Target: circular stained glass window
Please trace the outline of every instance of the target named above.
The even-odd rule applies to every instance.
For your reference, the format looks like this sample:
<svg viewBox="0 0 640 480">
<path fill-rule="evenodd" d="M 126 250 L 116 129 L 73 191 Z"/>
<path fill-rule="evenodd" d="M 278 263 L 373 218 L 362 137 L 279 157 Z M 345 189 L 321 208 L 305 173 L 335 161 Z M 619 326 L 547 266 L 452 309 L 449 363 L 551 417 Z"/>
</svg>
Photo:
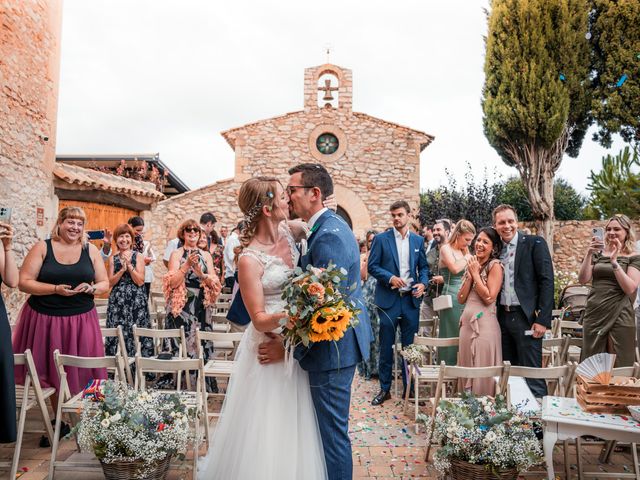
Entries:
<svg viewBox="0 0 640 480">
<path fill-rule="evenodd" d="M 317 148 L 322 154 L 326 155 L 330 155 L 336 152 L 339 146 L 339 142 L 337 137 L 333 134 L 329 133 L 323 133 L 317 138 L 316 143 Z"/>
</svg>

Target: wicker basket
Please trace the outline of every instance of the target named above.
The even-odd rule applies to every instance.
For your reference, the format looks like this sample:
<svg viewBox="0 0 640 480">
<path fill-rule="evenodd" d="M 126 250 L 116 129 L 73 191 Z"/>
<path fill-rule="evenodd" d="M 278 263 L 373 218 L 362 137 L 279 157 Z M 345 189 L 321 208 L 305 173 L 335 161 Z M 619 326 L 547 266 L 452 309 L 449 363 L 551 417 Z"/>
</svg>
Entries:
<svg viewBox="0 0 640 480">
<path fill-rule="evenodd" d="M 518 470 L 514 468 L 510 469 L 499 470 L 495 473 L 493 472 L 484 465 L 473 464 L 459 459 L 452 459 L 450 463 L 451 464 L 450 471 L 451 478 L 455 480 L 496 480 L 516 480 L 518 477 Z"/>
<path fill-rule="evenodd" d="M 164 480 L 167 474 L 171 459 L 170 455 L 161 460 L 148 466 L 143 461 L 119 461 L 108 463 L 100 461 L 106 480 Z"/>
</svg>

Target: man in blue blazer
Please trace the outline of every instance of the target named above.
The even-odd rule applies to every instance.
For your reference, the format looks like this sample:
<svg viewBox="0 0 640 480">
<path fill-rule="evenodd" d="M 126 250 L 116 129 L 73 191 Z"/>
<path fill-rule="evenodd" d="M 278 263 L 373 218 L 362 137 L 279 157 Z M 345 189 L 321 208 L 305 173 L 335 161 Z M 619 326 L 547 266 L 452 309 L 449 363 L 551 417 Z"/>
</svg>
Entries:
<svg viewBox="0 0 640 480">
<path fill-rule="evenodd" d="M 368 359 L 371 339 L 371 328 L 361 292 L 359 247 L 353 233 L 347 224 L 337 215 L 323 206 L 323 200 L 333 193 L 333 182 L 327 170 L 320 164 L 301 164 L 289 170 L 290 178 L 287 188 L 290 210 L 309 225 L 310 231 L 307 241 L 307 250 L 300 260 L 300 266 L 305 270 L 308 264 L 319 268 L 326 267 L 331 263 L 347 270 L 347 278 L 341 287 L 361 310 L 358 326 L 346 331 L 344 337 L 336 342 L 320 342 L 311 344 L 309 348 L 298 347 L 294 353 L 302 368 L 309 372 L 309 381 L 322 439 L 329 480 L 351 480 L 353 470 L 351 445 L 348 433 L 348 426 L 351 386 L 357 362 Z"/>
<path fill-rule="evenodd" d="M 412 344 L 419 327 L 419 307 L 430 275 L 424 248 L 424 240 L 421 236 L 409 231 L 410 207 L 406 201 L 397 201 L 391 205 L 390 211 L 394 227 L 376 236 L 371 247 L 368 262 L 368 272 L 377 279 L 375 302 L 378 307 L 380 327 L 379 332 L 380 345 L 379 350 L 379 376 L 381 391 L 372 399 L 372 405 L 379 405 L 390 398 L 390 393 L 394 344 L 398 325 L 401 332 L 401 342 L 403 347 Z M 403 384 L 406 390 L 406 375 L 402 368 Z"/>
</svg>

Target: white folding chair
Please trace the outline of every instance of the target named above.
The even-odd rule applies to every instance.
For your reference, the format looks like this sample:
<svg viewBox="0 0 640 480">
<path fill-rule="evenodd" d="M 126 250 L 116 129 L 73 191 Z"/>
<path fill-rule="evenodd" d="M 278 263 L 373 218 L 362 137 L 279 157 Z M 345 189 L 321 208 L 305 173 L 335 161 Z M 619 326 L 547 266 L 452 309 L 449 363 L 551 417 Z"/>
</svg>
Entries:
<svg viewBox="0 0 640 480">
<path fill-rule="evenodd" d="M 204 363 L 202 358 L 165 360 L 136 356 L 135 360 L 136 366 L 136 381 L 137 389 L 145 390 L 145 373 L 172 373 L 178 376 L 183 372 L 197 371 L 195 391 L 182 391 L 179 384 L 177 390 L 154 390 L 153 394 L 160 395 L 170 393 L 178 393 L 189 407 L 195 409 L 194 422 L 193 465 L 194 477 L 197 467 L 200 447 L 203 441 L 200 422 L 204 421 L 204 441 L 208 451 L 209 441 L 209 429 L 207 403 L 207 396 L 204 379 Z"/>
<path fill-rule="evenodd" d="M 568 347 L 565 345 L 569 339 L 567 337 L 553 338 L 543 338 L 542 343 L 542 356 L 543 354 L 542 363 L 543 367 L 561 366 L 566 364 L 566 360 L 563 356 L 566 347 L 568 351 Z"/>
<path fill-rule="evenodd" d="M 71 423 L 74 424 L 74 417 L 82 408 L 82 391 L 72 395 L 69 389 L 65 367 L 73 367 L 83 369 L 113 369 L 115 373 L 115 378 L 126 383 L 126 376 L 122 362 L 122 357 L 118 356 L 112 357 L 83 357 L 60 354 L 58 350 L 54 350 L 54 360 L 60 379 L 60 386 L 51 459 L 49 470 L 49 479 L 54 480 L 56 470 L 75 470 L 100 469 L 99 464 L 95 461 L 81 461 L 77 462 L 67 461 L 57 461 L 57 455 L 60 439 L 59 440 L 62 418 L 62 414 L 69 414 Z"/>
<path fill-rule="evenodd" d="M 141 356 L 141 337 L 148 337 L 152 339 L 154 350 L 154 357 L 166 351 L 171 352 L 171 345 L 170 341 L 173 340 L 177 343 L 178 347 L 177 355 L 171 360 L 179 360 L 187 358 L 187 352 L 185 332 L 182 326 L 178 329 L 168 329 L 158 330 L 138 327 L 134 325 L 133 330 L 133 336 L 136 343 L 136 356 Z M 190 376 L 187 372 L 185 380 L 188 389 L 191 389 L 191 381 Z M 179 390 L 182 376 L 181 373 L 176 376 L 177 387 Z M 137 374 L 134 381 L 134 387 L 137 381 L 138 377 Z"/>
<path fill-rule="evenodd" d="M 133 387 L 134 381 L 131 370 L 131 366 L 136 359 L 128 357 L 124 336 L 120 325 L 114 328 L 107 328 L 105 327 L 101 328 L 101 332 L 103 339 L 110 338 L 116 338 L 117 342 L 117 346 L 116 355 L 122 356 L 123 365 L 128 383 Z M 108 371 L 113 371 L 113 369 L 109 369 Z"/>
<path fill-rule="evenodd" d="M 225 333 L 201 331 L 198 329 L 196 332 L 197 341 L 200 349 L 200 357 L 204 359 L 203 346 L 203 342 L 213 342 L 214 350 L 214 358 L 210 358 L 204 366 L 204 373 L 205 377 L 223 378 L 230 379 L 232 374 L 235 362 L 235 354 L 238 345 L 244 334 L 243 332 Z M 216 351 L 222 348 L 223 359 L 216 358 Z M 207 398 L 210 396 L 224 396 L 224 393 L 213 394 L 215 393 L 207 394 Z M 220 416 L 218 412 L 212 412 L 207 415 L 213 417 Z"/>
<path fill-rule="evenodd" d="M 414 417 L 416 434 L 419 430 L 419 425 L 417 421 L 421 399 L 420 392 L 420 388 L 421 384 L 437 384 L 440 372 L 440 367 L 433 364 L 438 347 L 454 347 L 459 345 L 459 337 L 443 338 L 424 337 L 414 336 L 414 345 L 419 345 L 424 346 L 427 350 L 424 363 L 420 365 L 410 365 L 409 370 L 410 374 L 407 380 L 407 388 L 405 392 L 404 407 L 405 412 L 407 407 L 412 384 L 414 392 Z M 454 382 L 456 379 L 446 377 L 444 381 L 450 383 Z M 429 399 L 428 395 L 423 399 Z"/>
<path fill-rule="evenodd" d="M 437 407 L 440 399 L 446 397 L 444 389 L 445 380 L 452 378 L 458 380 L 467 379 L 490 378 L 496 379 L 496 395 L 505 392 L 507 386 L 510 373 L 510 363 L 506 361 L 501 366 L 474 367 L 447 366 L 444 361 L 441 361 L 435 396 L 433 399 L 431 415 L 429 421 L 429 432 L 427 440 L 427 450 L 425 460 L 428 461 L 431 448 L 431 442 L 434 430 L 433 426 L 435 421 Z"/>
<path fill-rule="evenodd" d="M 26 416 L 28 411 L 37 406 L 39 408 L 46 434 L 51 442 L 53 442 L 53 430 L 46 402 L 56 391 L 54 387 L 41 388 L 40 382 L 31 352 L 28 348 L 23 354 L 14 354 L 14 366 L 25 366 L 25 378 L 24 385 L 16 385 L 16 409 L 18 414 L 17 437 L 12 462 L 0 462 L 0 469 L 10 468 L 10 475 L 8 478 L 14 479 L 16 476 L 20 458 L 23 437 L 25 430 Z"/>
<path fill-rule="evenodd" d="M 581 353 L 583 342 L 583 338 L 575 338 L 570 335 L 566 335 L 566 338 L 564 348 L 561 357 L 564 362 L 575 361 L 579 362 L 581 357 Z M 576 323 L 575 321 L 570 323 Z"/>
</svg>

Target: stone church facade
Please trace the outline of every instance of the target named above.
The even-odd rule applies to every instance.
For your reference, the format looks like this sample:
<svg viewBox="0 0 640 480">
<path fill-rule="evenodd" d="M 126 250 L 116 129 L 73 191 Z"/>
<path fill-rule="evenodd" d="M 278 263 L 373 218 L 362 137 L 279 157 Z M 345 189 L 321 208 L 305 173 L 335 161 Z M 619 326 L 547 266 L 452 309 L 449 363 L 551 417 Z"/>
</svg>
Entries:
<svg viewBox="0 0 640 480">
<path fill-rule="evenodd" d="M 303 110 L 256 122 L 222 132 L 223 136 L 235 153 L 235 177 L 160 202 L 151 214 L 151 223 L 157 251 L 162 251 L 166 239 L 171 238 L 182 220 L 191 217 L 197 219 L 202 212 L 210 209 L 217 217 L 220 225 L 233 226 L 242 216 L 236 204 L 237 193 L 243 181 L 258 174 L 279 177 L 285 185 L 288 178 L 287 169 L 302 162 L 322 163 L 332 175 L 340 213 L 361 238 L 368 229 L 383 230 L 390 225 L 388 211 L 389 205 L 398 199 L 405 199 L 417 210 L 419 200 L 420 154 L 435 138 L 419 131 L 352 110 L 352 71 L 329 63 L 306 69 L 304 77 L 304 106 Z"/>
</svg>

